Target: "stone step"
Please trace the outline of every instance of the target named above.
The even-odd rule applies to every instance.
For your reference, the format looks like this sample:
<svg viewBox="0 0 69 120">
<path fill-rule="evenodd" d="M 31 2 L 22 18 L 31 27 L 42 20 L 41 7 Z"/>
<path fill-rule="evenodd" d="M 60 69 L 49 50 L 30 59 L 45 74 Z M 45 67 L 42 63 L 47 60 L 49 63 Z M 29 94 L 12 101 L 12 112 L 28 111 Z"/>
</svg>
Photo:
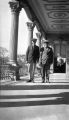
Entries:
<svg viewBox="0 0 69 120">
<path fill-rule="evenodd" d="M 62 84 L 64 85 L 59 84 L 61 85 L 57 84 L 59 85 L 55 84 L 50 84 L 52 85 L 47 84 L 47 85 L 43 83 L 43 86 L 41 83 L 37 84 L 36 82 L 35 84 L 29 83 L 31 84 L 18 85 L 20 84 L 16 85 L 3 86 L 3 89 L 1 89 L 0 100 L 0 107 L 15 107 L 30 106 L 45 105 L 60 104 L 69 104 L 69 97 L 68 99 L 69 93 L 69 85 L 65 84 L 67 85 Z"/>
<path fill-rule="evenodd" d="M 54 74 L 50 74 L 50 81 L 53 82 L 69 82 L 69 77 L 64 73 L 52 73 Z"/>
<path fill-rule="evenodd" d="M 67 74 L 61 73 L 54 73 L 49 75 L 51 76 L 49 78 L 50 84 L 53 83 L 64 83 L 62 82 L 66 83 L 69 83 L 69 78 L 65 75 Z M 27 76 L 23 76 L 20 78 L 21 80 L 14 81 L 10 80 L 0 80 L 0 85 L 5 85 L 14 84 L 14 85 L 18 84 L 22 84 L 26 83 L 29 84 L 28 79 L 29 81 L 29 75 Z M 34 81 L 35 83 L 32 84 L 38 83 L 36 84 L 40 83 L 43 84 L 42 81 L 41 75 L 39 74 L 35 74 Z M 45 83 L 44 82 L 44 84 L 45 84 Z M 47 84 L 47 83 L 46 82 L 46 84 Z"/>
</svg>

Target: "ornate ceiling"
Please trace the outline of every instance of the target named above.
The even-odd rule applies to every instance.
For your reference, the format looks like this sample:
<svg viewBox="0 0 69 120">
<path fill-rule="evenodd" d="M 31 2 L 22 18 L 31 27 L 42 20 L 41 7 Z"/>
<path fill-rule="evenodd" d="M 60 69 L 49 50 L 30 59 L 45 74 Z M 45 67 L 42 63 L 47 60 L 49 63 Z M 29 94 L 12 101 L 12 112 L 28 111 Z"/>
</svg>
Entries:
<svg viewBox="0 0 69 120">
<path fill-rule="evenodd" d="M 44 29 L 47 33 L 61 33 L 59 34 L 64 33 L 69 33 L 69 0 L 27 0 L 29 3 L 32 9 L 36 15 Z"/>
<path fill-rule="evenodd" d="M 47 16 L 46 22 L 47 21 L 49 28 L 50 31 L 63 32 L 69 32 L 69 0 L 44 0 L 42 1 L 44 9 L 46 15 L 44 16 Z"/>
</svg>

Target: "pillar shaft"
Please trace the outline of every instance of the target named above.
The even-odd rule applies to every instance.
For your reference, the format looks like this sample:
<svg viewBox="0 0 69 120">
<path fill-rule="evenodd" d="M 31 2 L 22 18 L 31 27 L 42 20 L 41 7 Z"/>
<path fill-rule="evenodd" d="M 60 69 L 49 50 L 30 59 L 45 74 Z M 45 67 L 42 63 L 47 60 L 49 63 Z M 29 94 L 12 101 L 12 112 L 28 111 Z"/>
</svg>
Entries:
<svg viewBox="0 0 69 120">
<path fill-rule="evenodd" d="M 34 23 L 32 22 L 27 22 L 28 32 L 28 45 L 31 45 L 32 43 L 32 41 L 31 41 L 33 37 L 33 33 Z"/>
<path fill-rule="evenodd" d="M 67 44 L 66 49 L 66 71 L 67 79 L 69 79 L 69 44 Z"/>
<path fill-rule="evenodd" d="M 38 44 L 40 50 L 41 47 L 41 33 L 39 32 L 37 33 L 36 34 L 36 35 L 38 39 Z"/>
<path fill-rule="evenodd" d="M 10 47 L 9 52 L 10 50 L 10 56 L 9 54 L 10 60 L 9 58 L 10 64 L 12 65 L 11 68 L 13 65 L 13 69 L 15 72 L 15 80 L 19 80 L 20 79 L 19 76 L 19 67 L 17 63 L 17 52 L 18 38 L 18 27 L 19 17 L 19 13 L 21 9 L 19 1 L 13 0 L 12 1 L 8 3 L 10 4 L 12 18 L 11 19 L 11 28 L 10 41 Z"/>
<path fill-rule="evenodd" d="M 11 16 L 12 14 L 11 21 L 11 28 L 10 41 L 10 50 L 9 48 L 10 54 L 10 62 L 12 62 L 16 63 L 17 61 L 17 52 L 18 38 L 18 27 L 19 17 L 19 13 L 21 9 L 20 5 L 19 7 L 19 2 L 9 2 L 11 10 Z"/>
</svg>

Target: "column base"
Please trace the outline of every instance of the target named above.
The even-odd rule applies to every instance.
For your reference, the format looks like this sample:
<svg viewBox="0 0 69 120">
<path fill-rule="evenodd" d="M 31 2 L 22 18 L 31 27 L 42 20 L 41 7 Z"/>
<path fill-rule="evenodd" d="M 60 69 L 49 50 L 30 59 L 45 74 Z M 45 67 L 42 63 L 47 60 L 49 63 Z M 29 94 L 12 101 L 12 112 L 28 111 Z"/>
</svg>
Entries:
<svg viewBox="0 0 69 120">
<path fill-rule="evenodd" d="M 13 71 L 14 71 L 14 79 L 15 81 L 20 80 L 19 71 L 20 67 L 18 63 L 16 62 L 18 61 L 9 61 L 8 63 L 10 67 L 10 70 Z"/>
<path fill-rule="evenodd" d="M 7 63 L 10 65 L 14 66 L 18 66 L 18 65 L 17 61 L 13 61 L 11 60 Z"/>
</svg>

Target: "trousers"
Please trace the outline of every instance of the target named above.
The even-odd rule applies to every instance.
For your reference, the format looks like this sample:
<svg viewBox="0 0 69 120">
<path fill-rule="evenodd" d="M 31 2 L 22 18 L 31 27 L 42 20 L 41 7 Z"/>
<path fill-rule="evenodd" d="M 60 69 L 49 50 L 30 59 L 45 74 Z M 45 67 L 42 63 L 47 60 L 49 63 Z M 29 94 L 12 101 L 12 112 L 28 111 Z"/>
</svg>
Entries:
<svg viewBox="0 0 69 120">
<path fill-rule="evenodd" d="M 50 66 L 51 65 L 48 65 L 44 64 L 43 66 L 42 64 L 41 76 L 42 74 L 42 78 L 44 81 L 46 76 L 46 80 L 49 80 Z"/>
<path fill-rule="evenodd" d="M 36 63 L 32 62 L 30 64 L 29 70 L 30 76 L 30 80 L 34 80 L 34 76 L 36 65 Z"/>
</svg>

